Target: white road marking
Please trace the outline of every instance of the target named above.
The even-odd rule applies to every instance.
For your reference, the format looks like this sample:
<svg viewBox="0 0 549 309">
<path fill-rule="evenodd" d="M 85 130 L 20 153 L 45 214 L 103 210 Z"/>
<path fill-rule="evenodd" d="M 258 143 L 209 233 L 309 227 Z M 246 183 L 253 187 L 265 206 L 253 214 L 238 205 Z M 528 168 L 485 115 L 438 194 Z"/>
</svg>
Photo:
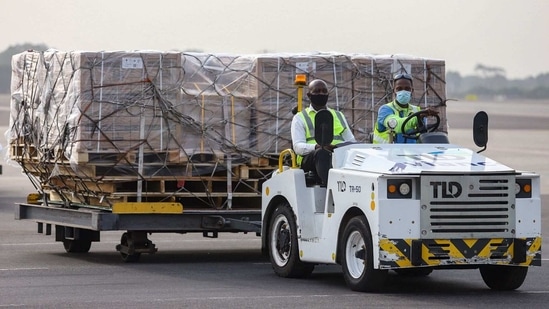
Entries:
<svg viewBox="0 0 549 309">
<path fill-rule="evenodd" d="M 30 270 L 47 270 L 50 268 L 42 267 L 34 267 L 30 268 L 0 268 L 0 271 L 13 271 Z"/>
</svg>

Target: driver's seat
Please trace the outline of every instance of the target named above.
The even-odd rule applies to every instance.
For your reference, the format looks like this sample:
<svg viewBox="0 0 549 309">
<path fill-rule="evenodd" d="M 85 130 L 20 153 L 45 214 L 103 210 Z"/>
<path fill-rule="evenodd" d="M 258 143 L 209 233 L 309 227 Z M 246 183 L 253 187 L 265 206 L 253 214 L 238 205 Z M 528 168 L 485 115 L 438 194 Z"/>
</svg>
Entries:
<svg viewBox="0 0 549 309">
<path fill-rule="evenodd" d="M 448 136 L 445 132 L 429 132 L 427 133 L 423 133 L 419 135 L 418 139 L 418 143 L 427 144 L 450 144 Z"/>
</svg>

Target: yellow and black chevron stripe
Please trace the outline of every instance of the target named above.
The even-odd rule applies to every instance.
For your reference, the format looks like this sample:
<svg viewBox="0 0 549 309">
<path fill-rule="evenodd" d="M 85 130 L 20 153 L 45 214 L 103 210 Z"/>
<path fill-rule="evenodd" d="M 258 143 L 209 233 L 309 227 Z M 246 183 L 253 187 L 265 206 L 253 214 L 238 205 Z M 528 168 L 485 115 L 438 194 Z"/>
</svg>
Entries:
<svg viewBox="0 0 549 309">
<path fill-rule="evenodd" d="M 379 243 L 380 251 L 380 267 L 385 268 L 396 268 L 418 266 L 458 265 L 477 264 L 491 264 L 533 266 L 541 266 L 541 237 L 515 239 L 511 238 L 477 239 L 381 239 Z"/>
</svg>

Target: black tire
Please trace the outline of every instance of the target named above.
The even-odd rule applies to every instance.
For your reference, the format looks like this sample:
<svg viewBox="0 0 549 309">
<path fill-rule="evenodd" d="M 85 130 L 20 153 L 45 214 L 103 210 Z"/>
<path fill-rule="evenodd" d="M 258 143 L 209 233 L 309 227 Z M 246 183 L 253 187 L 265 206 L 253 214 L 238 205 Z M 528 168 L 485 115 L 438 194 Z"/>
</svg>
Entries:
<svg viewBox="0 0 549 309">
<path fill-rule="evenodd" d="M 81 239 L 75 240 L 65 239 L 63 240 L 63 244 L 64 248 L 67 253 L 86 253 L 90 251 L 92 241 L 89 239 L 83 238 L 85 239 Z"/>
<path fill-rule="evenodd" d="M 126 263 L 133 263 L 139 261 L 141 254 L 141 253 L 128 254 L 120 251 L 120 253 L 122 260 Z M 129 247 L 130 241 L 131 243 L 130 237 L 127 232 L 126 232 L 122 234 L 120 242 L 122 246 Z"/>
<path fill-rule="evenodd" d="M 63 239 L 63 245 L 66 252 L 71 253 L 86 253 L 90 251 L 92 240 L 92 231 L 84 229 L 78 229 L 78 239 L 66 239 L 68 238 Z"/>
<path fill-rule="evenodd" d="M 483 280 L 488 287 L 494 290 L 506 291 L 518 289 L 522 285 L 525 280 L 528 271 L 528 267 L 520 266 L 506 266 L 490 265 L 480 266 L 480 272 Z"/>
<path fill-rule="evenodd" d="M 433 272 L 433 268 L 428 268 L 422 267 L 424 268 L 409 268 L 395 269 L 395 271 L 398 275 L 402 276 L 411 277 L 424 277 L 428 276 Z"/>
<path fill-rule="evenodd" d="M 276 207 L 270 222 L 268 234 L 269 257 L 274 271 L 279 277 L 296 278 L 301 278 L 309 276 L 314 271 L 314 264 L 302 262 L 299 257 L 299 252 L 295 216 L 287 203 L 282 203 Z"/>
<path fill-rule="evenodd" d="M 341 243 L 342 261 L 342 265 L 345 281 L 351 290 L 365 292 L 373 292 L 381 290 L 387 278 L 388 271 L 384 270 L 378 270 L 373 268 L 373 250 L 371 234 L 365 218 L 360 216 L 351 219 L 345 228 Z"/>
</svg>

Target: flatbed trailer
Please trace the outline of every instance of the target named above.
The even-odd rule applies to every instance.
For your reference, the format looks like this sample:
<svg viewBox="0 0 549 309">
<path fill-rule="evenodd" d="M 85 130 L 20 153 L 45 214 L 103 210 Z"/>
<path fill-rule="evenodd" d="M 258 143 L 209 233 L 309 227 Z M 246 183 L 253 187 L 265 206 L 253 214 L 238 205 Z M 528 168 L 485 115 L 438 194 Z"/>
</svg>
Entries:
<svg viewBox="0 0 549 309">
<path fill-rule="evenodd" d="M 204 237 L 217 238 L 219 233 L 228 232 L 232 233 L 239 232 L 246 233 L 250 232 L 260 236 L 261 228 L 261 210 L 192 210 L 179 213 L 114 213 L 110 211 L 86 207 L 76 208 L 77 207 L 67 208 L 61 206 L 26 203 L 20 203 L 15 205 L 15 220 L 28 220 L 37 222 L 37 232 L 47 235 L 54 233 L 56 241 L 63 242 L 66 251 L 70 253 L 77 253 L 88 252 L 92 242 L 100 242 L 100 232 L 107 231 L 125 231 L 122 235 L 120 243 L 116 247 L 125 262 L 132 262 L 137 261 L 142 253 L 155 253 L 158 248 L 147 238 L 147 234 L 158 233 L 202 233 Z M 140 203 L 148 206 L 152 209 L 166 208 L 166 203 Z M 171 203 L 176 207 L 178 203 Z"/>
</svg>

